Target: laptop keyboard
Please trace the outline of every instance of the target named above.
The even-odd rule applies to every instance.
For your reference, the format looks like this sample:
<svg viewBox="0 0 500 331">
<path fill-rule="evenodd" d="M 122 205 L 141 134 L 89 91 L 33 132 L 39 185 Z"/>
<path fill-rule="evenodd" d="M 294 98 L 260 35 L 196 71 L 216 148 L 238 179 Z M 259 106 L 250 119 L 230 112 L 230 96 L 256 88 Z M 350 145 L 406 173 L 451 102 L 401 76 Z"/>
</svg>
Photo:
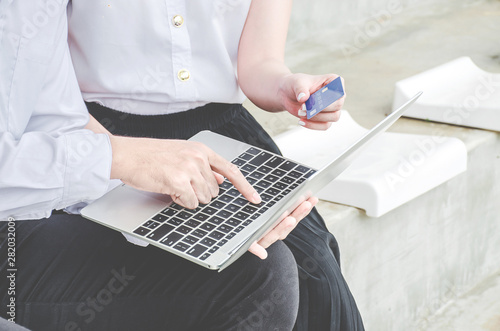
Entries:
<svg viewBox="0 0 500 331">
<path fill-rule="evenodd" d="M 199 259 L 205 260 L 233 237 L 302 183 L 316 171 L 255 147 L 251 147 L 232 161 L 233 164 L 237 165 L 246 178 L 260 194 L 262 202 L 257 205 L 248 202 L 227 179 L 220 186 L 218 196 L 206 205 L 200 204 L 196 209 L 191 210 L 174 203 L 138 227 L 134 233 Z"/>
</svg>

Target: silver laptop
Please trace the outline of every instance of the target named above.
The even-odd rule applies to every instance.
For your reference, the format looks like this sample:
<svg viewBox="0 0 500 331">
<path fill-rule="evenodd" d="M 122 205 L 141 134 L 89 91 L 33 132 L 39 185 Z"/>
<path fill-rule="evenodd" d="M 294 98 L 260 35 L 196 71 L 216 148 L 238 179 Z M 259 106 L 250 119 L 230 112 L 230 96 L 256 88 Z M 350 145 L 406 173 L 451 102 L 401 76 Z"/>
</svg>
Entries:
<svg viewBox="0 0 500 331">
<path fill-rule="evenodd" d="M 83 216 L 98 223 L 128 234 L 207 268 L 221 271 L 245 253 L 251 244 L 261 238 L 302 202 L 317 192 L 344 171 L 367 143 L 384 131 L 398 119 L 403 113 L 423 92 L 420 92 L 383 120 L 360 139 L 322 169 L 317 170 L 258 148 L 209 131 L 201 131 L 190 139 L 205 144 L 217 153 L 238 166 L 247 179 L 261 195 L 262 203 L 258 205 L 250 203 L 226 180 L 220 187 L 220 194 L 208 204 L 200 206 L 194 210 L 186 209 L 173 202 L 168 196 L 140 191 L 123 184 L 114 189 L 82 210 Z"/>
</svg>

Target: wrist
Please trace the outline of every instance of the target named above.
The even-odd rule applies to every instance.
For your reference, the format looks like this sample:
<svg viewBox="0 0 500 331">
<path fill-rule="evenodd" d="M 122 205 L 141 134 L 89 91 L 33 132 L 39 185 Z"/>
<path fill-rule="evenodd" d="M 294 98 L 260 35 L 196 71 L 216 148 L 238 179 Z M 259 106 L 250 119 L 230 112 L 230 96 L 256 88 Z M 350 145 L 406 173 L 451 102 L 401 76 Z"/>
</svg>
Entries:
<svg viewBox="0 0 500 331">
<path fill-rule="evenodd" d="M 110 179 L 118 179 L 123 180 L 123 165 L 125 164 L 123 156 L 123 140 L 127 138 L 110 135 L 109 137 L 112 151 L 112 159 Z"/>
</svg>

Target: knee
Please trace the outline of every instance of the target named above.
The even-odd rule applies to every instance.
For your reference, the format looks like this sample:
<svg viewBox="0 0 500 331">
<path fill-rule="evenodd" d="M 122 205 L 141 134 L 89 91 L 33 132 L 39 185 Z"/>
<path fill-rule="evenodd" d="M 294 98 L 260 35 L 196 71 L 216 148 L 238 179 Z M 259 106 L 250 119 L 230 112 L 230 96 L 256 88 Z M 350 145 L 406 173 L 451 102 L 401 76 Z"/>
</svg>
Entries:
<svg viewBox="0 0 500 331">
<path fill-rule="evenodd" d="M 253 279 L 257 281 L 258 285 L 252 295 L 248 297 L 247 302 L 240 311 L 238 321 L 238 330 L 291 330 L 295 322 L 297 316 L 299 301 L 299 288 L 297 266 L 294 257 L 286 245 L 280 241 L 268 248 L 268 258 L 264 260 L 257 259 L 253 259 L 255 266 L 247 265 L 253 275 Z"/>
</svg>

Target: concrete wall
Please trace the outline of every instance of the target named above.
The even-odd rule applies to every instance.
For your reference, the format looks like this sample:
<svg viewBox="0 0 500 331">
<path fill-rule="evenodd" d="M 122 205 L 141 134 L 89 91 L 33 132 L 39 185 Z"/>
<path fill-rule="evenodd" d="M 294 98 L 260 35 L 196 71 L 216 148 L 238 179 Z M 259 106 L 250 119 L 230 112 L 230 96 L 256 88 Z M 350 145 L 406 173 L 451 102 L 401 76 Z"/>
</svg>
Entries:
<svg viewBox="0 0 500 331">
<path fill-rule="evenodd" d="M 351 0 L 347 1 L 333 0 L 295 0 L 294 5 L 288 39 L 290 43 L 300 42 L 305 39 L 309 39 L 315 34 L 329 32 L 333 30 L 340 30 L 349 35 L 355 32 L 354 30 L 362 24 L 367 21 L 374 18 L 380 20 L 387 19 L 387 14 L 392 15 L 398 15 L 402 13 L 414 15 L 426 15 L 430 13 L 474 5 L 484 0 Z"/>
</svg>

